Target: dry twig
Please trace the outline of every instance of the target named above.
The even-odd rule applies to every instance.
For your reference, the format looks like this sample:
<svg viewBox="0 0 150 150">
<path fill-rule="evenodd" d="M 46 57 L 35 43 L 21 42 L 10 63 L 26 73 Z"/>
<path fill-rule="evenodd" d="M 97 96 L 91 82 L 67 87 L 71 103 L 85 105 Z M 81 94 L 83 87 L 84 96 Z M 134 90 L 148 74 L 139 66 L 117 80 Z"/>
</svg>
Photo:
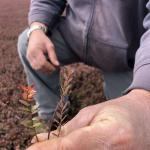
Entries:
<svg viewBox="0 0 150 150">
<path fill-rule="evenodd" d="M 50 138 L 50 134 L 52 130 L 53 125 L 57 130 L 58 132 L 57 136 L 55 133 L 55 136 L 59 137 L 60 135 L 62 126 L 67 117 L 67 113 L 69 109 L 69 95 L 71 91 L 70 90 L 72 85 L 71 83 L 73 79 L 74 74 L 74 70 L 69 70 L 69 71 L 64 67 L 63 67 L 60 74 L 60 78 L 61 94 L 60 101 L 58 103 L 55 111 L 54 112 L 52 119 L 51 119 L 49 124 L 48 139 Z"/>
</svg>

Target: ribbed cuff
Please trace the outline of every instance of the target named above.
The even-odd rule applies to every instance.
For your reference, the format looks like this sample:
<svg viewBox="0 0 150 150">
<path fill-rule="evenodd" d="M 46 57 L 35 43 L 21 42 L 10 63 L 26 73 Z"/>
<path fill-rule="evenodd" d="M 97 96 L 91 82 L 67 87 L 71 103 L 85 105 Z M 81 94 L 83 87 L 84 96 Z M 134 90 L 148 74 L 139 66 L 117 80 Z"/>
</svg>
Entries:
<svg viewBox="0 0 150 150">
<path fill-rule="evenodd" d="M 28 24 L 30 25 L 34 22 L 39 22 L 45 24 L 47 27 L 48 25 L 48 27 L 50 30 L 53 26 L 55 22 L 56 18 L 56 16 L 52 15 L 51 16 L 48 12 L 47 14 L 45 13 L 41 14 L 43 13 L 38 14 L 40 13 L 36 13 L 31 15 L 29 13 L 28 20 Z"/>
</svg>

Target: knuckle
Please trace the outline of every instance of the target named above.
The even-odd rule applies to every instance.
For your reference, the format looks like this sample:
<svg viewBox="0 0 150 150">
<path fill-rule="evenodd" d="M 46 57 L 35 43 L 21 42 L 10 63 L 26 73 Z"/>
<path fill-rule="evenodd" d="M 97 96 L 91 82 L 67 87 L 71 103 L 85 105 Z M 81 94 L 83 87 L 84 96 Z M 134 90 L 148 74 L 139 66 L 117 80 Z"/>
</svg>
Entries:
<svg viewBox="0 0 150 150">
<path fill-rule="evenodd" d="M 41 66 L 36 64 L 37 63 L 33 62 L 32 61 L 31 66 L 34 70 L 40 70 Z"/>
<path fill-rule="evenodd" d="M 52 50 L 54 49 L 54 45 L 52 44 L 48 44 L 49 49 Z"/>
</svg>

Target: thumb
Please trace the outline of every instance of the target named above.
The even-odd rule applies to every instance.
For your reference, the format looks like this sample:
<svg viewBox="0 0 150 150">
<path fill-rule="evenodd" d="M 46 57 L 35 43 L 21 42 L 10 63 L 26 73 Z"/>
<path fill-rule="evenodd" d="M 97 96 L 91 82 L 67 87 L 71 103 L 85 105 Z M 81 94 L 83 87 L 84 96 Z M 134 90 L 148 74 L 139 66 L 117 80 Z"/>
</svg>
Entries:
<svg viewBox="0 0 150 150">
<path fill-rule="evenodd" d="M 26 149 L 27 150 L 62 150 L 58 147 L 60 147 L 61 139 L 62 138 L 59 138 L 55 139 L 57 138 L 53 139 L 42 142 L 37 143 L 33 145 Z"/>
<path fill-rule="evenodd" d="M 56 55 L 54 45 L 53 44 L 49 44 L 49 42 L 46 46 L 49 58 L 52 64 L 56 66 L 59 66 L 59 62 Z"/>
<path fill-rule="evenodd" d="M 98 136 L 100 130 L 98 126 L 88 126 L 90 127 L 85 127 L 81 129 L 79 129 L 71 133 L 65 137 L 61 138 L 56 138 L 46 141 L 37 143 L 28 148 L 27 150 L 94 150 L 99 149 L 104 150 L 108 150 L 109 148 L 107 144 L 107 143 L 104 142 L 103 139 Z"/>
</svg>

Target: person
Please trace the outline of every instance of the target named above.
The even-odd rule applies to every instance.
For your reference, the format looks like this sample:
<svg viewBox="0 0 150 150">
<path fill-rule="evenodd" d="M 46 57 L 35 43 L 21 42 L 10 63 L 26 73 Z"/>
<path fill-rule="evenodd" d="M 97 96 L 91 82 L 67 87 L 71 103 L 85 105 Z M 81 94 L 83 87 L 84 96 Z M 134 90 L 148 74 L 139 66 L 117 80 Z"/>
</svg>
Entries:
<svg viewBox="0 0 150 150">
<path fill-rule="evenodd" d="M 150 9 L 150 2 L 147 0 L 126 0 L 122 1 L 118 0 L 114 1 L 102 0 L 50 0 L 32 0 L 29 15 L 29 29 L 27 29 L 19 36 L 18 49 L 20 58 L 27 76 L 28 83 L 36 86 L 37 94 L 35 99 L 39 107 L 39 116 L 47 120 L 52 114 L 59 98 L 59 90 L 58 70 L 50 73 L 51 66 L 59 67 L 59 66 L 81 61 L 86 64 L 100 68 L 104 74 L 105 83 L 104 87 L 106 96 L 110 100 L 103 103 L 85 108 L 80 111 L 78 115 L 64 126 L 60 137 L 33 145 L 27 150 L 78 150 L 102 150 L 106 149 L 117 150 L 148 150 L 150 146 L 150 119 L 149 115 L 150 111 L 150 44 L 150 14 L 146 9 L 146 4 L 149 11 Z M 66 13 L 65 18 L 61 16 L 66 7 Z M 132 75 L 133 66 L 134 66 L 133 80 Z M 124 91 L 124 95 L 120 94 Z M 144 29 L 143 26 L 143 19 L 144 21 Z"/>
</svg>

